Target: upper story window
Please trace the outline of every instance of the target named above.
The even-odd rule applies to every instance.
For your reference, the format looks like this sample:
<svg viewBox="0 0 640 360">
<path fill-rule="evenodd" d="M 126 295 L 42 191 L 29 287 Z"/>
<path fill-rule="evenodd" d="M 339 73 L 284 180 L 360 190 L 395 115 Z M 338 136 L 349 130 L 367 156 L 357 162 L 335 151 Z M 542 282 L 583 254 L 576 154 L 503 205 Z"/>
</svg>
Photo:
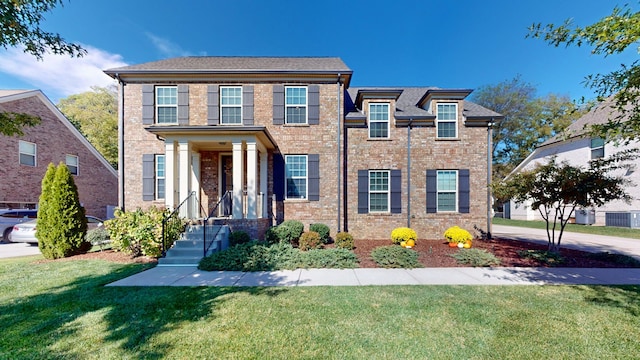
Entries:
<svg viewBox="0 0 640 360">
<path fill-rule="evenodd" d="M 221 124 L 242 124 L 242 87 L 220 87 L 220 114 Z"/>
<path fill-rule="evenodd" d="M 604 145 L 605 145 L 604 139 L 599 138 L 598 138 L 591 139 L 590 147 L 591 149 L 591 159 L 596 159 L 603 158 L 605 155 Z"/>
<path fill-rule="evenodd" d="M 78 175 L 79 167 L 79 165 L 78 156 L 72 155 L 66 155 L 65 162 L 69 170 L 72 175 Z"/>
<path fill-rule="evenodd" d="M 155 199 L 165 199 L 165 155 L 155 155 L 155 178 L 156 184 L 155 189 L 156 187 Z"/>
<path fill-rule="evenodd" d="M 369 106 L 368 116 L 369 118 L 369 138 L 389 138 L 389 103 L 370 103 Z"/>
<path fill-rule="evenodd" d="M 177 86 L 168 86 L 166 87 L 156 87 L 156 120 L 158 124 L 172 124 L 178 122 L 177 115 L 178 104 L 177 103 Z"/>
<path fill-rule="evenodd" d="M 389 206 L 390 199 L 389 192 L 390 176 L 390 172 L 385 170 L 373 170 L 369 172 L 369 213 L 378 212 L 389 212 L 390 204 Z"/>
<path fill-rule="evenodd" d="M 286 197 L 289 199 L 307 199 L 308 178 L 307 155 L 285 155 L 285 162 L 286 184 Z"/>
<path fill-rule="evenodd" d="M 307 87 L 285 87 L 285 124 L 307 124 Z"/>
<path fill-rule="evenodd" d="M 437 125 L 437 138 L 457 138 L 457 104 L 453 103 L 437 103 L 437 117 L 436 121 Z"/>
<path fill-rule="evenodd" d="M 36 152 L 37 148 L 35 143 L 28 142 L 20 140 L 19 143 L 19 161 L 21 165 L 36 166 Z"/>
<path fill-rule="evenodd" d="M 458 179 L 458 172 L 455 170 L 441 170 L 437 172 L 437 212 L 457 212 Z"/>
</svg>

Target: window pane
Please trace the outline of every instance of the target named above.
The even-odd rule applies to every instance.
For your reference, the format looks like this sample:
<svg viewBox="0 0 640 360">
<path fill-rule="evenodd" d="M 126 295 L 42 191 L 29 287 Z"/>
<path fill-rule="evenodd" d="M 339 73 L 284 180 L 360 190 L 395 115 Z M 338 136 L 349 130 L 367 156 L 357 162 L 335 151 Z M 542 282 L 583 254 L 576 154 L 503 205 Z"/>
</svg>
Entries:
<svg viewBox="0 0 640 360">
<path fill-rule="evenodd" d="M 155 90 L 157 90 L 157 100 L 156 105 L 177 105 L 177 87 L 159 87 Z"/>
<path fill-rule="evenodd" d="M 437 211 L 456 211 L 456 206 L 455 202 L 456 198 L 456 194 L 454 193 L 438 193 L 437 205 Z"/>
<path fill-rule="evenodd" d="M 306 107 L 288 107 L 286 108 L 287 122 L 289 124 L 305 124 L 306 122 Z"/>
<path fill-rule="evenodd" d="M 389 173 L 385 171 L 371 171 L 370 174 L 370 179 L 369 183 L 370 187 L 370 191 L 388 191 L 389 177 Z"/>
<path fill-rule="evenodd" d="M 370 120 L 376 121 L 377 120 L 382 121 L 386 121 L 389 119 L 388 104 L 370 104 Z"/>
<path fill-rule="evenodd" d="M 242 93 L 240 87 L 221 87 L 221 105 L 242 105 Z"/>
<path fill-rule="evenodd" d="M 604 156 L 604 147 L 599 148 L 593 149 L 591 151 L 591 159 L 596 159 L 603 158 Z"/>
<path fill-rule="evenodd" d="M 286 105 L 307 105 L 306 94 L 306 88 L 302 87 L 287 87 L 286 90 Z"/>
<path fill-rule="evenodd" d="M 295 198 L 302 199 L 306 198 L 306 179 L 287 179 L 287 198 Z"/>
<path fill-rule="evenodd" d="M 31 143 L 23 141 L 19 141 L 19 152 L 32 155 L 36 155 L 35 154 L 36 145 L 33 143 Z"/>
<path fill-rule="evenodd" d="M 25 165 L 31 166 L 35 166 L 35 157 L 32 155 L 24 154 L 20 154 L 20 164 Z"/>
<path fill-rule="evenodd" d="M 177 122 L 177 108 L 175 107 L 158 107 L 158 123 L 173 123 Z"/>
<path fill-rule="evenodd" d="M 457 119 L 457 115 L 456 111 L 457 105 L 455 104 L 438 104 L 437 107 L 438 111 L 437 116 L 438 120 L 450 120 L 454 121 Z"/>
<path fill-rule="evenodd" d="M 437 175 L 437 179 L 438 191 L 456 191 L 456 171 L 439 171 Z"/>
<path fill-rule="evenodd" d="M 455 138 L 456 136 L 456 123 L 454 122 L 438 122 L 438 138 Z"/>
<path fill-rule="evenodd" d="M 222 110 L 222 124 L 240 124 L 242 123 L 241 112 L 241 108 L 239 107 L 223 107 Z"/>
<path fill-rule="evenodd" d="M 166 177 L 165 176 L 165 157 L 162 155 L 158 155 L 156 158 L 156 176 L 162 178 Z"/>
<path fill-rule="evenodd" d="M 373 212 L 387 212 L 388 210 L 388 193 L 371 193 L 370 196 L 370 211 Z"/>
<path fill-rule="evenodd" d="M 307 196 L 307 155 L 289 155 L 285 157 L 285 168 L 287 191 L 287 198 L 296 199 L 305 199 Z"/>
<path fill-rule="evenodd" d="M 165 179 L 157 179 L 157 198 L 160 199 L 164 199 L 165 197 Z"/>
<path fill-rule="evenodd" d="M 604 145 L 604 139 L 598 138 L 594 138 L 596 139 L 591 139 L 591 148 L 603 147 Z"/>
<path fill-rule="evenodd" d="M 388 123 L 386 122 L 371 122 L 369 126 L 370 129 L 369 133 L 369 137 L 372 138 L 387 138 L 388 136 Z"/>
</svg>

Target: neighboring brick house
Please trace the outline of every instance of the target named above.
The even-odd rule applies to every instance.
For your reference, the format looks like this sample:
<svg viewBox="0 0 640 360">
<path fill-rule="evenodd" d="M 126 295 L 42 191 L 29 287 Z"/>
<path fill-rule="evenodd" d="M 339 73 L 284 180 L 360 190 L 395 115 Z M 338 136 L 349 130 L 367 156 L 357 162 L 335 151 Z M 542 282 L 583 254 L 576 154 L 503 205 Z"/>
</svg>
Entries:
<svg viewBox="0 0 640 360">
<path fill-rule="evenodd" d="M 488 124 L 501 119 L 501 115 L 465 100 L 471 90 L 426 87 L 368 88 L 349 88 L 352 72 L 339 58 L 285 57 L 184 57 L 106 70 L 107 74 L 119 80 L 121 103 L 120 126 L 121 163 L 120 205 L 128 209 L 156 205 L 174 208 L 195 190 L 198 201 L 207 212 L 211 211 L 227 189 L 234 195 L 229 210 L 233 221 L 256 224 L 258 235 L 275 220 L 296 219 L 306 224 L 323 223 L 335 231 L 349 231 L 356 238 L 388 239 L 393 228 L 410 225 L 423 238 L 440 238 L 447 227 L 457 225 L 473 230 L 474 225 L 485 229 L 487 221 Z M 196 204 L 190 204 L 188 217 L 199 216 Z"/>
<path fill-rule="evenodd" d="M 611 119 L 618 119 L 620 114 L 611 100 L 605 100 L 573 123 L 562 133 L 546 141 L 539 146 L 513 170 L 511 174 L 530 169 L 538 164 L 545 163 L 555 156 L 557 162 L 566 161 L 574 166 L 587 167 L 590 160 L 607 157 L 620 151 L 639 148 L 640 142 L 636 140 L 626 143 L 613 141 L 607 142 L 600 138 L 590 137 L 586 129 L 591 125 L 604 123 Z M 587 224 L 606 225 L 606 213 L 625 213 L 638 219 L 633 224 L 640 224 L 640 187 L 640 173 L 637 169 L 619 173 L 630 183 L 626 190 L 633 200 L 629 203 L 621 200 L 611 202 L 593 209 L 578 209 L 574 215 L 576 223 Z M 529 202 L 524 204 L 520 203 L 509 202 L 505 205 L 504 212 L 506 218 L 522 220 L 543 220 L 537 209 L 532 209 Z M 612 219 L 612 225 L 619 226 L 631 226 L 616 223 L 620 215 L 614 215 Z M 640 160 L 635 159 L 635 166 L 640 165 Z M 632 225 L 636 228 L 640 225 Z"/>
<path fill-rule="evenodd" d="M 117 172 L 40 90 L 0 90 L 0 112 L 25 113 L 40 117 L 41 123 L 36 126 L 23 128 L 24 136 L 10 136 L 0 135 L 0 208 L 36 207 L 41 193 L 41 181 L 50 163 L 57 165 L 61 162 L 66 163 L 74 176 L 74 181 L 78 189 L 80 201 L 85 208 L 87 214 L 103 218 L 107 217 L 107 206 L 117 206 Z"/>
</svg>

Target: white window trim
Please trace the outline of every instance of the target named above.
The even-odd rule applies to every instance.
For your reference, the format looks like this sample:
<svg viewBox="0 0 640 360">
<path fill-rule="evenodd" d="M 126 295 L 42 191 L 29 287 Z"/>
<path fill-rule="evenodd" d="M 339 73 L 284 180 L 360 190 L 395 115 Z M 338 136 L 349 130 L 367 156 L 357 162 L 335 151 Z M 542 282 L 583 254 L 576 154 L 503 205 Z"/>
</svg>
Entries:
<svg viewBox="0 0 640 360">
<path fill-rule="evenodd" d="M 285 94 L 284 92 L 285 100 L 285 124 L 290 125 L 304 125 L 308 124 L 309 120 L 308 114 L 309 104 L 308 106 L 309 100 L 308 86 L 285 86 Z M 290 104 L 292 105 L 287 104 L 287 89 L 305 89 L 305 101 L 306 101 L 304 105 L 305 109 L 305 123 L 289 123 L 288 119 L 288 115 L 287 108 L 292 107 L 294 108 L 304 106 L 300 104 Z"/>
<path fill-rule="evenodd" d="M 390 189 L 391 187 L 391 177 L 390 170 L 369 170 L 368 183 L 368 213 L 379 213 L 377 214 L 385 213 L 390 213 L 390 209 L 391 209 L 390 205 L 391 193 Z M 371 189 L 371 174 L 374 172 L 378 173 L 381 172 L 387 173 L 387 180 L 388 178 L 387 187 L 387 191 L 379 191 L 381 190 L 373 191 Z M 387 193 L 387 210 L 379 211 L 381 210 L 371 210 L 371 193 L 382 194 Z"/>
<path fill-rule="evenodd" d="M 456 213 L 459 211 L 458 207 L 459 199 L 459 170 L 438 170 L 436 174 L 436 211 L 439 213 Z M 456 178 L 456 186 L 455 190 L 445 190 L 441 191 L 438 187 L 438 177 L 441 172 L 455 172 Z M 454 193 L 455 197 L 454 201 L 455 209 L 453 210 L 440 210 L 438 201 L 439 197 L 438 195 L 442 193 Z"/>
<path fill-rule="evenodd" d="M 447 102 L 438 102 L 440 103 L 436 103 L 436 138 L 441 139 L 458 139 L 458 105 L 457 103 Z M 456 116 L 455 120 L 442 120 L 438 118 L 439 113 L 438 109 L 440 105 L 454 105 L 455 107 L 455 112 Z M 455 136 L 453 137 L 441 137 L 440 138 L 438 128 L 439 130 L 439 124 L 442 123 L 452 123 L 452 121 L 456 125 L 454 126 L 455 130 Z"/>
<path fill-rule="evenodd" d="M 382 123 L 386 122 L 387 124 L 387 136 L 385 137 L 372 137 L 371 134 L 372 129 L 370 125 L 369 128 L 368 135 L 369 139 L 389 139 L 390 137 L 390 108 L 391 108 L 389 103 L 379 103 L 375 102 L 373 103 L 369 103 L 368 106 L 368 111 L 367 115 L 369 124 L 374 123 Z M 387 107 L 387 120 L 373 120 L 370 118 L 371 110 L 371 106 L 373 105 L 386 105 Z"/>
<path fill-rule="evenodd" d="M 243 125 L 243 91 L 241 86 L 221 86 L 219 92 L 220 96 L 219 103 L 220 107 L 219 111 L 220 111 L 219 117 L 221 125 Z M 222 89 L 240 89 L 240 105 L 223 105 L 222 100 Z M 223 122 L 223 108 L 240 108 L 240 123 L 227 123 Z"/>
<path fill-rule="evenodd" d="M 19 165 L 29 166 L 33 167 L 37 167 L 37 145 L 36 143 L 20 140 L 19 141 Z M 33 154 L 27 153 L 23 153 L 20 149 L 20 144 L 23 144 L 22 143 L 30 145 L 34 146 L 33 147 Z M 23 164 L 20 158 L 23 154 L 28 156 L 32 156 L 34 160 L 34 164 L 33 165 L 27 164 Z"/>
<path fill-rule="evenodd" d="M 67 154 L 65 156 L 65 162 L 68 168 L 70 167 L 68 166 L 74 166 L 76 169 L 76 173 L 71 172 L 72 175 L 78 176 L 79 174 L 79 158 L 77 155 Z M 69 164 L 68 159 L 69 157 L 74 158 L 75 158 L 75 164 Z M 70 169 L 69 169 L 70 171 L 72 170 Z"/>
<path fill-rule="evenodd" d="M 158 124 L 177 124 L 178 122 L 178 101 L 177 86 L 156 86 L 155 89 L 155 123 Z M 169 105 L 165 104 L 159 105 L 158 102 L 158 90 L 161 89 L 169 89 L 171 88 L 176 89 L 176 104 L 174 105 Z M 176 117 L 175 122 L 167 122 L 159 123 L 159 111 L 158 111 L 160 107 L 164 108 L 168 108 L 172 107 L 176 109 Z"/>
<path fill-rule="evenodd" d="M 157 200 L 161 200 L 166 198 L 166 166 L 167 168 L 166 160 L 166 156 L 163 154 L 156 154 L 155 157 L 154 166 L 155 198 Z M 164 162 L 164 172 L 165 176 L 159 176 L 158 173 L 158 160 L 159 158 L 163 158 Z M 165 182 L 165 192 L 164 197 L 160 197 L 158 191 L 159 186 L 158 185 L 158 181 L 160 180 L 164 180 Z"/>
<path fill-rule="evenodd" d="M 308 200 L 308 192 L 309 187 L 308 184 L 309 172 L 309 168 L 308 155 L 296 154 L 292 154 L 288 155 L 285 155 L 285 175 L 284 173 L 285 181 L 285 199 L 290 200 Z M 305 157 L 305 165 L 306 167 L 305 172 L 306 176 L 303 177 L 299 176 L 295 177 L 291 177 L 291 179 L 300 179 L 305 178 L 305 197 L 294 197 L 288 198 L 288 181 L 289 177 L 287 175 L 286 167 L 288 163 L 286 159 L 290 157 Z"/>
</svg>

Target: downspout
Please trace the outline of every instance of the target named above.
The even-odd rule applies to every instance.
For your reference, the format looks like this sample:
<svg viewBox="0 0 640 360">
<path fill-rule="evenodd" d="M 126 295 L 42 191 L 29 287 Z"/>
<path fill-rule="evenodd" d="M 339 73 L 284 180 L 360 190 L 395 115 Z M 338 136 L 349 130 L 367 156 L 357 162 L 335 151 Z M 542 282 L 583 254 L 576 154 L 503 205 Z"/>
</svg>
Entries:
<svg viewBox="0 0 640 360">
<path fill-rule="evenodd" d="M 124 211 L 125 209 L 124 173 L 125 161 L 124 138 L 124 83 L 116 72 L 115 77 L 118 80 L 119 88 L 118 115 L 118 200 L 118 207 Z"/>
<path fill-rule="evenodd" d="M 337 86 L 337 173 L 337 214 L 337 232 L 341 232 L 341 189 L 340 185 L 341 181 L 341 151 L 340 147 L 341 141 L 341 128 L 340 113 L 341 108 L 340 104 L 341 82 L 341 75 L 342 74 L 338 73 Z"/>
<path fill-rule="evenodd" d="M 407 187 L 407 227 L 411 229 L 411 133 L 412 119 L 410 119 L 407 128 Z"/>
<path fill-rule="evenodd" d="M 487 133 L 487 194 L 487 239 L 490 240 L 492 239 L 492 192 L 491 190 L 492 178 L 492 127 L 494 122 L 494 118 L 491 118 L 491 120 L 488 124 Z"/>
</svg>

